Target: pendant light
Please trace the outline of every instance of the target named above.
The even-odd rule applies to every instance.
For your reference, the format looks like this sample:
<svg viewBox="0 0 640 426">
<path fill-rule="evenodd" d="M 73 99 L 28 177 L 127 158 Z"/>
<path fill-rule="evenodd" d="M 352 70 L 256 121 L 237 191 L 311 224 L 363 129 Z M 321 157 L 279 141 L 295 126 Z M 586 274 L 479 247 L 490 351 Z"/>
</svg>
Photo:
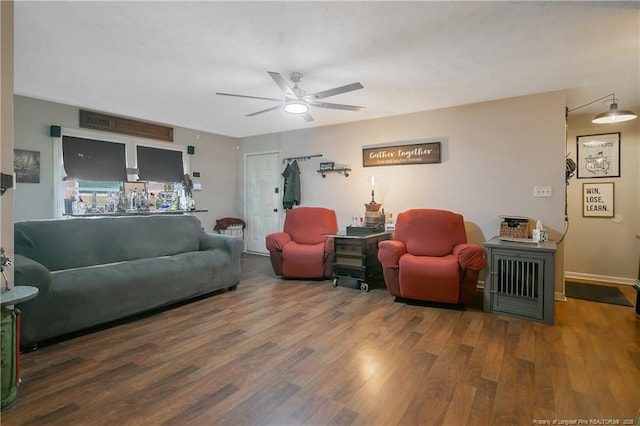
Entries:
<svg viewBox="0 0 640 426">
<path fill-rule="evenodd" d="M 617 102 L 615 102 L 615 96 L 614 98 L 614 102 L 611 103 L 609 111 L 596 115 L 592 121 L 592 123 L 597 124 L 608 124 L 612 123 L 628 121 L 637 118 L 637 115 L 631 111 L 627 110 L 619 110 Z"/>
<path fill-rule="evenodd" d="M 618 104 L 614 93 L 613 93 L 588 103 L 572 109 L 566 108 L 566 117 L 568 113 L 590 105 L 596 102 L 604 100 L 611 97 L 611 103 L 609 111 L 598 114 L 593 118 L 592 123 L 597 124 L 606 124 L 617 123 L 632 120 L 638 116 L 633 112 L 629 110 L 622 110 L 618 109 Z"/>
</svg>

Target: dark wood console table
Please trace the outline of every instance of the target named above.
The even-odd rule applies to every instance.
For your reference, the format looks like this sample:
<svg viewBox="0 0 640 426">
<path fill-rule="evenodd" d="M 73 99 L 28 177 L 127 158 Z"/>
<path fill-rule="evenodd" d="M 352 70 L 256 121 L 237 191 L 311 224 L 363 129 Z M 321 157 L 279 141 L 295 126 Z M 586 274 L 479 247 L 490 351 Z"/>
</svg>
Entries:
<svg viewBox="0 0 640 426">
<path fill-rule="evenodd" d="M 382 267 L 377 257 L 378 251 L 378 242 L 390 239 L 393 233 L 389 232 L 382 232 L 368 235 L 349 235 L 341 234 L 331 235 L 334 239 L 334 248 L 335 256 L 333 266 L 333 286 L 337 286 L 339 278 L 350 278 L 358 280 L 361 291 L 365 292 L 369 290 L 369 285 L 366 281 L 382 272 Z"/>
</svg>

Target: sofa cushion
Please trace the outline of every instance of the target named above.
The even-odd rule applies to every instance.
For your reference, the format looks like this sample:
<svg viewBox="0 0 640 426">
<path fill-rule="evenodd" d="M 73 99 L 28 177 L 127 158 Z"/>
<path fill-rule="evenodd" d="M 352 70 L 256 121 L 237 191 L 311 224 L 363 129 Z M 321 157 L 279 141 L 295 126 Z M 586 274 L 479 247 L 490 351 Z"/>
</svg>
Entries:
<svg viewBox="0 0 640 426">
<path fill-rule="evenodd" d="M 458 303 L 460 290 L 458 261 L 456 257 L 451 255 L 436 257 L 415 256 L 411 254 L 406 254 L 399 259 L 399 284 L 402 297 L 419 300 L 424 300 L 447 303 Z"/>
<path fill-rule="evenodd" d="M 158 257 L 199 250 L 200 238 L 202 231 L 200 222 L 196 217 L 189 215 L 159 215 L 157 216 L 139 216 L 84 218 L 76 218 L 65 220 L 44 220 L 19 222 L 15 223 L 15 253 L 31 258 L 53 271 L 131 260 Z M 94 221 L 100 221 L 100 232 L 96 232 Z"/>
<path fill-rule="evenodd" d="M 228 252 L 221 250 L 210 250 L 181 254 L 63 270 L 52 273 L 51 288 L 44 297 L 33 299 L 34 309 L 27 309 L 24 314 L 25 326 L 22 331 L 22 342 L 27 343 L 37 342 L 44 337 L 58 336 L 163 306 L 172 303 L 206 294 L 218 288 L 212 282 L 227 283 L 234 268 L 228 267 L 231 258 Z M 25 304 L 25 308 L 31 308 Z"/>
</svg>

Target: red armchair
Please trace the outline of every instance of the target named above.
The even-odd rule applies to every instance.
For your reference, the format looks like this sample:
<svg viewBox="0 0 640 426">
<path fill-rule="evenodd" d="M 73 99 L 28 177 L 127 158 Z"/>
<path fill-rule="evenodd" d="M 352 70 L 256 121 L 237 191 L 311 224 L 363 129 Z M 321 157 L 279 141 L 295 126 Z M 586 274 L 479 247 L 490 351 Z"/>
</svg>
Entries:
<svg viewBox="0 0 640 426">
<path fill-rule="evenodd" d="M 271 263 L 276 274 L 288 278 L 294 278 L 307 279 L 312 278 L 327 279 L 332 277 L 334 250 L 333 238 L 326 235 L 337 233 L 338 229 L 336 213 L 332 210 L 318 207 L 298 207 L 287 211 L 285 219 L 283 232 L 273 233 L 266 236 L 266 247 L 270 254 Z"/>
<path fill-rule="evenodd" d="M 385 283 L 390 294 L 404 298 L 455 304 L 467 304 L 475 294 L 479 273 L 485 266 L 484 252 L 481 246 L 467 244 L 463 216 L 449 211 L 430 209 L 412 209 L 398 214 L 393 240 L 380 241 L 378 249 L 378 258 L 382 264 Z"/>
</svg>

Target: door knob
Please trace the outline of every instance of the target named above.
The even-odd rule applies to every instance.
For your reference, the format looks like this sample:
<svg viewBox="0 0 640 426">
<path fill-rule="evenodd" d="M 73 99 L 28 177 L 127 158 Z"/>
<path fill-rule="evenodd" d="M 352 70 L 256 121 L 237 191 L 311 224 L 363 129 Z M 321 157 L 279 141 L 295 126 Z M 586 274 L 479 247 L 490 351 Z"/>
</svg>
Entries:
<svg viewBox="0 0 640 426">
<path fill-rule="evenodd" d="M 275 212 L 278 212 L 278 209 L 276 208 L 272 210 Z"/>
</svg>

